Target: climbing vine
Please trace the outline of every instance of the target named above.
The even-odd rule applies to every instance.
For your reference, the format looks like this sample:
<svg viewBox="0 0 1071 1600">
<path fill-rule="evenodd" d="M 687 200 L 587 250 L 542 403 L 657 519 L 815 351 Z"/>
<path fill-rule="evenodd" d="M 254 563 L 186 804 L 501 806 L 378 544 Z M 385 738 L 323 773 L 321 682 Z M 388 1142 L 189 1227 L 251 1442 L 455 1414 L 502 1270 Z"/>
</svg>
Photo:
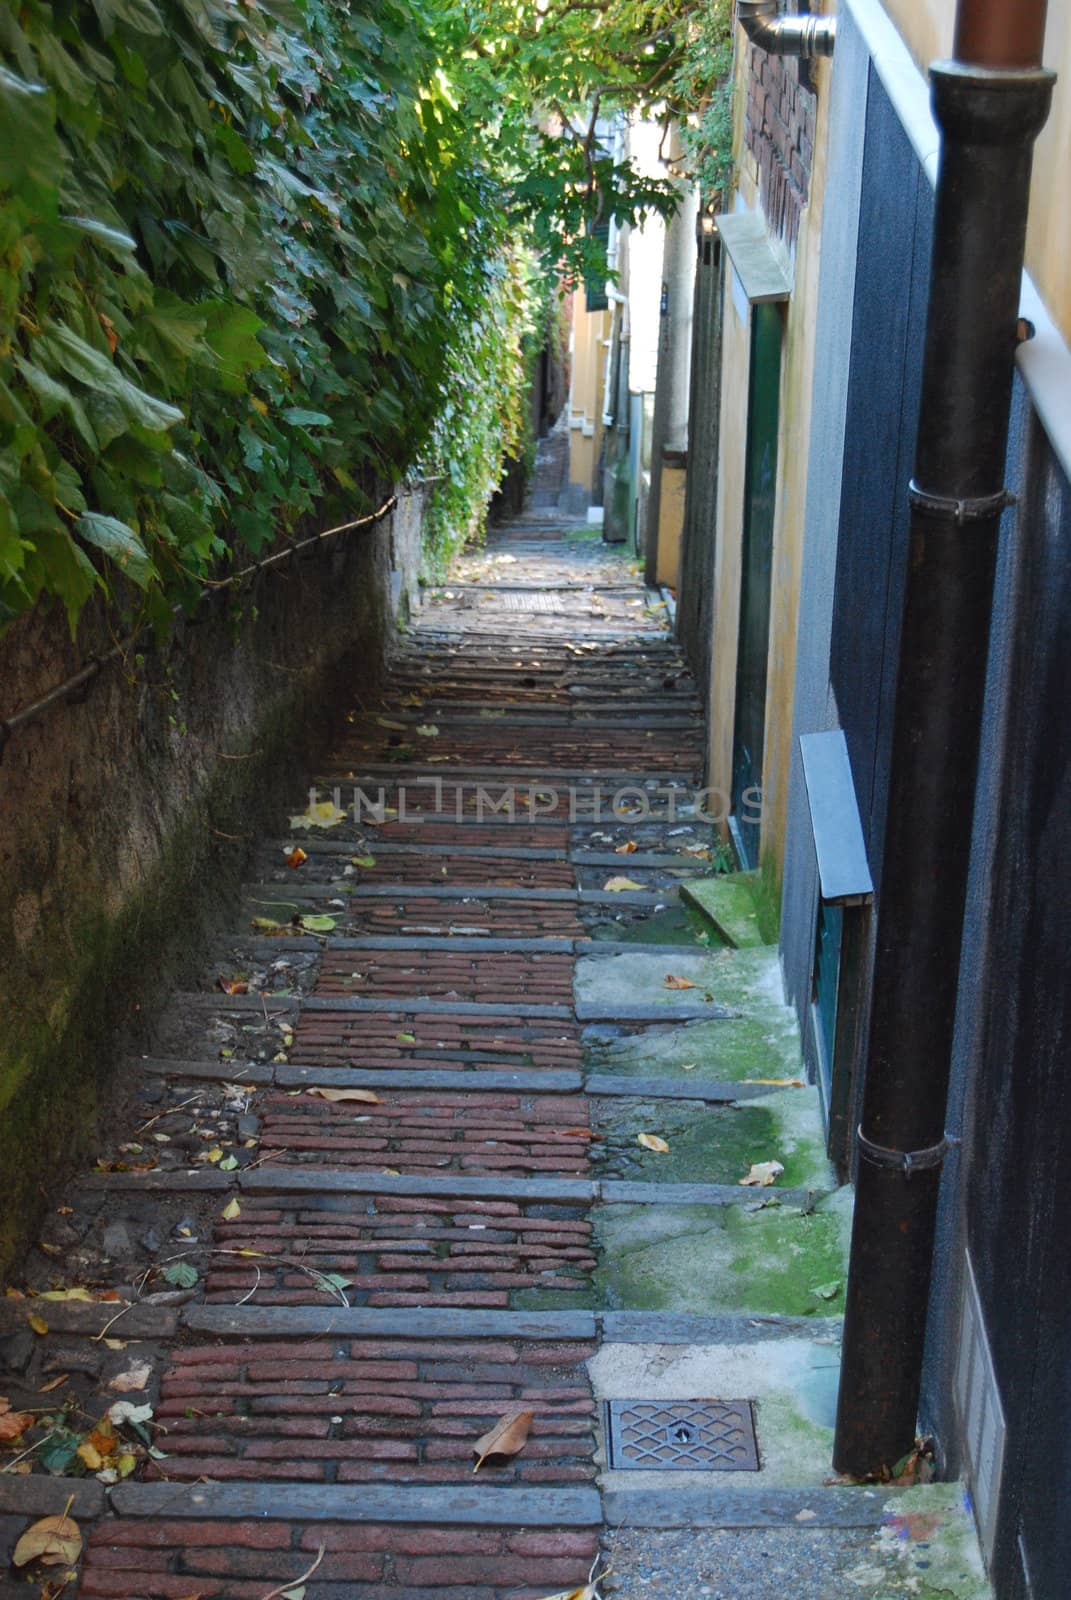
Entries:
<svg viewBox="0 0 1071 1600">
<path fill-rule="evenodd" d="M 351 516 L 374 479 L 392 478 L 411 465 L 435 418 L 453 332 L 482 309 L 495 272 L 497 215 L 455 109 L 438 87 L 434 49 L 420 13 L 406 0 L 270 0 L 239 6 L 211 0 L 29 0 L 0 13 L 0 606 L 8 619 L 46 593 L 60 596 L 72 620 L 93 590 L 119 571 L 139 591 L 150 614 L 164 614 L 237 546 L 254 553 L 307 518 Z"/>
<path fill-rule="evenodd" d="M 505 457 L 524 451 L 526 333 L 537 288 L 528 258 L 550 273 L 597 253 L 593 224 L 670 205 L 668 185 L 639 178 L 604 140 L 605 116 L 705 95 L 720 0 L 244 0 L 23 0 L 0 8 L 0 626 L 44 597 L 58 597 L 73 624 L 91 594 L 105 587 L 145 618 L 161 622 L 229 564 L 300 528 L 359 516 L 378 487 L 420 464 L 443 478 L 431 508 L 432 553 L 442 554 L 477 524 Z"/>
</svg>

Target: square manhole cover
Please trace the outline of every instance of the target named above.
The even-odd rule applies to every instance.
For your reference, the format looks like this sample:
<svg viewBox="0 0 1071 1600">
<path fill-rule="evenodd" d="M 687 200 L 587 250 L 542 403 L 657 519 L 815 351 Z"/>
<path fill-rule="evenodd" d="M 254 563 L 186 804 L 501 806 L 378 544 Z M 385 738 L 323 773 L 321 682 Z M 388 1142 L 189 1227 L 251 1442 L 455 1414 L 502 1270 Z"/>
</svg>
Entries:
<svg viewBox="0 0 1071 1600">
<path fill-rule="evenodd" d="M 758 1471 L 760 1467 L 752 1402 L 737 1400 L 665 1401 L 611 1400 L 606 1402 L 609 1465 L 613 1470 L 734 1471 Z"/>
</svg>

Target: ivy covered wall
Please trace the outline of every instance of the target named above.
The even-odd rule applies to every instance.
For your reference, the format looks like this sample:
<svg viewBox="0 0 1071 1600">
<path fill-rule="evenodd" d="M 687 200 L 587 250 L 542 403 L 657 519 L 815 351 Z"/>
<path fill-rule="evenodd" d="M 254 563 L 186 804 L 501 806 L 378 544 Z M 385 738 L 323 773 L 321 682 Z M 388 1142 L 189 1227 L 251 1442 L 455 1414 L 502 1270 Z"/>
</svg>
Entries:
<svg viewBox="0 0 1071 1600">
<path fill-rule="evenodd" d="M 0 621 L 56 595 L 73 622 L 90 594 L 120 571 L 139 594 L 138 609 L 160 623 L 236 550 L 253 553 L 302 524 L 329 525 L 365 510 L 373 484 L 399 477 L 427 445 L 448 376 L 472 346 L 471 328 L 502 313 L 499 204 L 471 134 L 441 82 L 427 14 L 409 0 L 271 0 L 239 5 L 214 0 L 28 0 L 0 10 Z"/>
</svg>

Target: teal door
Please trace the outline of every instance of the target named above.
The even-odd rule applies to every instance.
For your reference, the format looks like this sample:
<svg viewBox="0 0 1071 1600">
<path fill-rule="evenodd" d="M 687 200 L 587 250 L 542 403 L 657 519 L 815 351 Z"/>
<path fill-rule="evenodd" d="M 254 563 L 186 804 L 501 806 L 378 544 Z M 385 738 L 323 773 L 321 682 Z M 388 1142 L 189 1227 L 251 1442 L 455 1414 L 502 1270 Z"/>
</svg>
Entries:
<svg viewBox="0 0 1071 1600">
<path fill-rule="evenodd" d="M 741 594 L 734 733 L 732 809 L 734 839 L 744 867 L 757 867 L 760 836 L 768 656 L 770 633 L 772 553 L 776 498 L 782 332 L 781 312 L 777 304 L 755 304 L 751 312 L 750 364 L 742 551 Z"/>
</svg>

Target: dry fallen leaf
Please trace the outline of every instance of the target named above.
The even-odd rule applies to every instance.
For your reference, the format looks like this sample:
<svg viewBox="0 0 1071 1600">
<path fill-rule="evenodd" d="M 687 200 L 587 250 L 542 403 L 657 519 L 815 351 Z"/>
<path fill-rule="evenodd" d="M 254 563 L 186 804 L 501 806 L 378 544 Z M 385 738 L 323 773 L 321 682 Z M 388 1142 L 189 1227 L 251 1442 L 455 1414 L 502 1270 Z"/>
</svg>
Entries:
<svg viewBox="0 0 1071 1600">
<path fill-rule="evenodd" d="M 80 1557 L 82 1546 L 82 1536 L 76 1524 L 69 1516 L 49 1516 L 33 1524 L 19 1539 L 12 1558 L 14 1565 L 21 1567 L 38 1560 L 45 1565 L 75 1565 Z"/>
<path fill-rule="evenodd" d="M 664 981 L 664 987 L 674 990 L 691 990 L 697 987 L 695 983 L 685 978 L 669 974 Z"/>
<path fill-rule="evenodd" d="M 321 1098 L 332 1103 L 349 1101 L 370 1104 L 382 1104 L 381 1097 L 372 1091 L 358 1088 L 340 1089 L 317 1087 L 311 1087 L 305 1091 L 307 1094 Z"/>
<path fill-rule="evenodd" d="M 307 854 L 300 846 L 296 846 L 287 857 L 287 865 L 292 869 L 296 869 L 305 864 L 309 858 Z"/>
<path fill-rule="evenodd" d="M 527 1411 L 504 1417 L 473 1445 L 473 1452 L 478 1458 L 472 1471 L 477 1472 L 487 1459 L 493 1457 L 514 1457 L 525 1447 L 535 1414 Z"/>
<path fill-rule="evenodd" d="M 47 1383 L 40 1386 L 38 1392 L 44 1394 L 52 1392 L 64 1384 L 69 1381 L 69 1374 L 62 1373 Z"/>
<path fill-rule="evenodd" d="M 631 840 L 616 848 L 615 854 L 627 855 L 638 852 L 639 847 L 636 841 Z"/>
<path fill-rule="evenodd" d="M 804 1080 L 796 1078 L 761 1078 L 757 1079 L 741 1080 L 746 1084 L 754 1086 L 791 1087 L 803 1088 L 807 1086 Z"/>
<path fill-rule="evenodd" d="M 237 979 L 229 979 L 219 976 L 217 982 L 220 989 L 226 994 L 232 996 L 249 994 L 249 981 Z"/>
<path fill-rule="evenodd" d="M 659 1136 L 644 1132 L 637 1135 L 637 1142 L 646 1149 L 658 1153 L 669 1153 L 670 1148 L 667 1142 Z"/>
<path fill-rule="evenodd" d="M 543 1600 L 599 1600 L 595 1585 L 585 1585 L 585 1586 L 567 1591 L 560 1591 L 552 1595 L 543 1597 Z"/>
<path fill-rule="evenodd" d="M 304 814 L 291 817 L 290 826 L 293 830 L 317 828 L 333 828 L 347 819 L 347 812 L 330 801 L 313 803 Z"/>
<path fill-rule="evenodd" d="M 10 1441 L 18 1438 L 35 1420 L 32 1413 L 10 1411 L 8 1400 L 2 1400 L 0 1405 L 3 1409 L 0 1413 L 0 1441 Z"/>
<path fill-rule="evenodd" d="M 604 887 L 604 892 L 617 893 L 631 891 L 642 891 L 642 885 L 625 876 L 615 876 L 608 880 Z"/>
<path fill-rule="evenodd" d="M 119 1393 L 144 1390 L 151 1375 L 151 1365 L 147 1363 L 139 1363 L 118 1374 L 110 1380 L 108 1387 Z"/>
<path fill-rule="evenodd" d="M 752 1186 L 767 1187 L 772 1186 L 785 1170 L 783 1164 L 775 1160 L 753 1164 L 748 1175 L 738 1181 L 741 1186 Z"/>
</svg>

